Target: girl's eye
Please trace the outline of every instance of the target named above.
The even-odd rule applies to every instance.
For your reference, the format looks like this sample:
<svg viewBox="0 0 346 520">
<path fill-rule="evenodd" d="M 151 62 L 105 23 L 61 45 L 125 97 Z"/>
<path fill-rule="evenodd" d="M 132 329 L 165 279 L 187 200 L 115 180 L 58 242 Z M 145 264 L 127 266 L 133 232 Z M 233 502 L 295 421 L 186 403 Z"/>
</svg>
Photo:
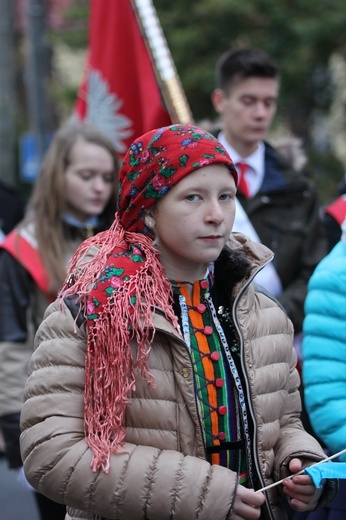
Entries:
<svg viewBox="0 0 346 520">
<path fill-rule="evenodd" d="M 91 171 L 83 170 L 78 172 L 79 175 L 82 180 L 88 180 L 92 178 L 93 174 Z"/>
<path fill-rule="evenodd" d="M 186 197 L 187 200 L 190 201 L 194 202 L 200 199 L 200 196 L 196 194 L 191 194 Z"/>
<path fill-rule="evenodd" d="M 103 182 L 108 184 L 113 182 L 114 176 L 113 172 L 106 173 L 104 174 L 100 174 L 95 171 L 91 170 L 82 170 L 78 172 L 79 177 L 83 180 L 87 181 L 97 177 L 97 176 L 101 176 Z"/>
<path fill-rule="evenodd" d="M 220 200 L 225 201 L 231 200 L 231 198 L 232 198 L 230 194 L 223 194 L 220 196 Z"/>
<path fill-rule="evenodd" d="M 113 183 L 114 176 L 113 173 L 110 173 L 103 176 L 103 181 L 106 183 Z"/>
</svg>

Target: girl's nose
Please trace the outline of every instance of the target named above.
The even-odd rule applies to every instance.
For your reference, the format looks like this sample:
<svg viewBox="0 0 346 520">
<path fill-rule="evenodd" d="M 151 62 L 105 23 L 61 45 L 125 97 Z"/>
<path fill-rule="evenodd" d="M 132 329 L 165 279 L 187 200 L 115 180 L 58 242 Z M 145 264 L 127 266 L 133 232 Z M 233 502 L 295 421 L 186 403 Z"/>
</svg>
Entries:
<svg viewBox="0 0 346 520">
<path fill-rule="evenodd" d="M 94 179 L 93 185 L 95 190 L 98 191 L 103 191 L 107 185 L 107 184 L 101 175 L 97 175 Z"/>
<path fill-rule="evenodd" d="M 224 220 L 224 214 L 220 205 L 218 201 L 214 201 L 216 202 L 211 202 L 208 206 L 207 216 L 207 220 L 216 224 L 221 224 Z"/>
</svg>

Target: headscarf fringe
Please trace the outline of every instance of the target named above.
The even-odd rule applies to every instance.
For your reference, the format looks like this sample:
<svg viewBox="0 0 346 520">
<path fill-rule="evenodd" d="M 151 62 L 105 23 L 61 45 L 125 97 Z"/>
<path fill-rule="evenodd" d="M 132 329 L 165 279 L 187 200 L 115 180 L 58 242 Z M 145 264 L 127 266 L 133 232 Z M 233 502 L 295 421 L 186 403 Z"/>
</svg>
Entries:
<svg viewBox="0 0 346 520">
<path fill-rule="evenodd" d="M 74 286 L 64 286 L 61 295 L 78 294 L 81 302 L 85 302 L 92 286 L 99 277 L 103 266 L 115 247 L 120 247 L 124 243 L 141 243 L 141 249 L 145 260 L 138 269 L 103 307 L 98 319 L 89 328 L 87 353 L 85 364 L 85 379 L 84 408 L 86 441 L 93 454 L 91 467 L 95 471 L 101 468 L 107 473 L 109 469 L 110 454 L 115 452 L 124 444 L 125 432 L 125 413 L 131 394 L 135 389 L 136 372 L 150 385 L 154 385 L 154 379 L 147 368 L 147 361 L 150 354 L 154 331 L 153 318 L 155 307 L 159 307 L 174 326 L 179 330 L 178 321 L 173 311 L 171 287 L 160 262 L 158 253 L 153 247 L 151 238 L 124 231 L 119 223 L 115 223 L 109 231 L 84 242 L 71 261 L 70 271 L 77 273 Z M 93 245 L 101 246 L 93 259 L 86 263 L 82 260 Z M 137 347 L 134 360 L 130 346 L 131 340 L 135 340 Z M 136 297 L 130 301 L 129 296 Z"/>
</svg>

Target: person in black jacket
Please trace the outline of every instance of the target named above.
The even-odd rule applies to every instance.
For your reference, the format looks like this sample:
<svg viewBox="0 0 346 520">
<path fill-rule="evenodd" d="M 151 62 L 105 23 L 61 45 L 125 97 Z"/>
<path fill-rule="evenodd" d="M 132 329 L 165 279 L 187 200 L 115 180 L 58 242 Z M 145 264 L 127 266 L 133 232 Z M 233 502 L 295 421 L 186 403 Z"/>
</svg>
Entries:
<svg viewBox="0 0 346 520">
<path fill-rule="evenodd" d="M 15 188 L 0 180 L 0 243 L 4 240 L 5 236 L 21 221 L 24 216 L 24 211 L 25 205 L 24 201 L 19 193 Z M 5 448 L 2 430 L 0 425 L 0 453 L 4 452 Z"/>
<path fill-rule="evenodd" d="M 216 87 L 212 94 L 212 101 L 223 122 L 223 130 L 216 135 L 228 151 L 235 164 L 241 177 L 238 192 L 237 215 L 234 230 L 241 231 L 272 249 L 275 254 L 273 265 L 268 266 L 257 276 L 257 282 L 275 295 L 285 308 L 294 325 L 296 336 L 301 332 L 304 315 L 304 303 L 307 291 L 307 283 L 317 264 L 326 255 L 326 242 L 320 212 L 320 206 L 317 191 L 311 180 L 300 171 L 296 171 L 290 161 L 264 140 L 275 114 L 280 84 L 280 78 L 277 65 L 268 55 L 260 50 L 248 48 L 242 48 L 224 53 L 216 64 Z"/>
<path fill-rule="evenodd" d="M 24 216 L 25 203 L 21 196 L 16 189 L 0 180 L 0 243 L 4 238 L 16 225 Z"/>
</svg>

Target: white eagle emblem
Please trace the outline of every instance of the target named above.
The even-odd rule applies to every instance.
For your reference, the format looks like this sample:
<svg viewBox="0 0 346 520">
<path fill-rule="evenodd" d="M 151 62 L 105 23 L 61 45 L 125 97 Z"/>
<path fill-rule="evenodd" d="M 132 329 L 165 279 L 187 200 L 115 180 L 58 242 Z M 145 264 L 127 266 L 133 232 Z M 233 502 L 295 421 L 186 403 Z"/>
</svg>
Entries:
<svg viewBox="0 0 346 520">
<path fill-rule="evenodd" d="M 117 152 L 122 153 L 126 152 L 127 147 L 123 140 L 133 135 L 133 121 L 119 112 L 123 102 L 115 93 L 111 93 L 107 82 L 102 77 L 99 71 L 91 69 L 88 74 L 86 108 L 86 120 L 92 124 L 105 134 L 112 141 Z"/>
</svg>

